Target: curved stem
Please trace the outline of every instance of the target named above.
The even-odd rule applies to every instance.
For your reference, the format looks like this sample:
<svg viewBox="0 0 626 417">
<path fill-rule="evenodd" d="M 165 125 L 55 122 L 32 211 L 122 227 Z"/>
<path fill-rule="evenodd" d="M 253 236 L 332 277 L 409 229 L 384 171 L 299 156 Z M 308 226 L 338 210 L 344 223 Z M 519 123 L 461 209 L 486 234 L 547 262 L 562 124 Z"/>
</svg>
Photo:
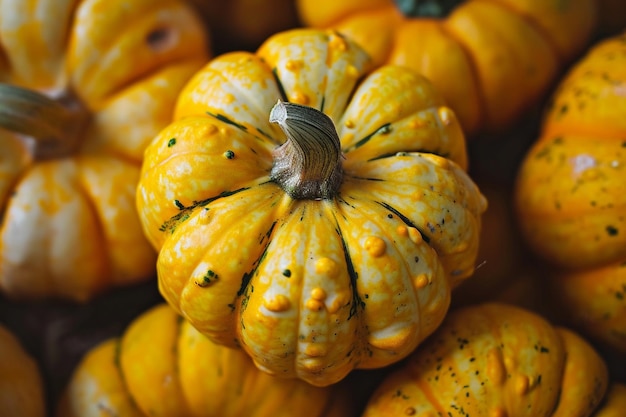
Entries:
<svg viewBox="0 0 626 417">
<path fill-rule="evenodd" d="M 269 121 L 278 124 L 287 137 L 287 141 L 273 151 L 274 161 L 270 176 L 277 183 L 294 199 L 329 199 L 335 196 L 342 182 L 343 174 L 341 162 L 342 158 L 341 144 L 332 120 L 325 114 L 311 107 L 279 101 L 271 110 Z"/>
<path fill-rule="evenodd" d="M 36 158 L 49 158 L 67 154 L 74 150 L 78 144 L 77 135 L 84 126 L 87 116 L 84 110 L 64 105 L 61 101 L 57 101 L 35 91 L 8 84 L 0 83 L 0 127 L 36 139 Z"/>
<path fill-rule="evenodd" d="M 447 16 L 451 11 L 465 0 L 395 0 L 396 5 L 403 15 L 410 17 L 435 17 L 439 18 Z"/>
</svg>

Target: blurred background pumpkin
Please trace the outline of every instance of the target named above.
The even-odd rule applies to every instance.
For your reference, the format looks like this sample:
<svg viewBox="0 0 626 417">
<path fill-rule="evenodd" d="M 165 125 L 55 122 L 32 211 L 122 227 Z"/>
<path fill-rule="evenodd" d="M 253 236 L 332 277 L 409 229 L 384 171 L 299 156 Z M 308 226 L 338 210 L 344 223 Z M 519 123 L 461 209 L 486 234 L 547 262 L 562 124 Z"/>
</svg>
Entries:
<svg viewBox="0 0 626 417">
<path fill-rule="evenodd" d="M 624 188 L 626 173 L 626 61 L 626 33 L 598 41 L 569 71 L 561 81 L 546 109 L 539 136 L 520 164 L 515 186 L 515 203 L 516 219 L 526 244 L 546 266 L 546 288 L 550 289 L 554 313 L 562 320 L 598 342 L 626 355 L 626 194 Z"/>
<path fill-rule="evenodd" d="M 363 46 L 372 57 L 375 65 L 390 64 L 401 64 L 417 70 L 431 80 L 458 116 L 467 135 L 471 138 L 480 133 L 500 132 L 511 126 L 548 94 L 561 71 L 587 47 L 597 25 L 598 6 L 595 0 L 500 0 L 494 1 L 472 0 L 435 1 L 353 0 L 346 1 L 326 0 L 297 0 L 298 15 L 304 25 L 319 28 L 333 28 L 350 37 Z"/>
<path fill-rule="evenodd" d="M 176 97 L 189 77 L 208 60 L 209 39 L 201 20 L 184 0 L 92 0 L 70 1 L 47 0 L 5 1 L 0 1 L 0 172 L 0 291 L 13 298 L 28 299 L 55 297 L 84 302 L 103 290 L 137 283 L 154 277 L 156 254 L 143 234 L 134 204 L 135 191 L 145 146 L 171 118 Z"/>
</svg>

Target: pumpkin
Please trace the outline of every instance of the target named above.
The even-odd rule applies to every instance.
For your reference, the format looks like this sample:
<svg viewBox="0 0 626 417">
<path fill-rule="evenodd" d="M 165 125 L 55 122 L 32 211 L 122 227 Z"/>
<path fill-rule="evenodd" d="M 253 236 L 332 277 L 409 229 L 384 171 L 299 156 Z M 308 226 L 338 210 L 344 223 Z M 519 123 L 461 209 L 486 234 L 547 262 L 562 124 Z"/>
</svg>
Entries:
<svg viewBox="0 0 626 417">
<path fill-rule="evenodd" d="M 0 146 L 0 288 L 7 296 L 18 299 L 56 297 L 83 302 L 108 288 L 136 283 L 154 277 L 156 254 L 143 234 L 134 203 L 135 194 L 144 148 L 157 132 L 170 121 L 176 96 L 184 84 L 207 60 L 207 38 L 201 22 L 190 7 L 181 0 L 85 0 L 79 1 L 31 0 L 27 1 L 0 1 Z"/>
<path fill-rule="evenodd" d="M 626 194 L 622 192 L 626 155 L 624 144 L 626 137 L 626 100 L 623 91 L 626 80 L 626 34 L 599 42 L 569 72 L 560 83 L 546 110 L 540 135 L 524 158 L 518 170 L 515 201 L 519 224 L 525 239 L 536 254 L 554 264 L 569 269 L 595 266 L 618 260 L 626 260 Z"/>
<path fill-rule="evenodd" d="M 249 50 L 255 50 L 268 37 L 278 32 L 297 27 L 299 23 L 296 13 L 294 0 L 232 0 L 228 1 L 214 0 L 189 0 L 197 8 L 209 28 L 213 42 L 214 52 L 218 54 L 240 49 Z"/>
<path fill-rule="evenodd" d="M 624 383 L 614 382 L 610 384 L 610 385 L 604 401 L 599 408 L 593 415 L 595 417 L 621 417 L 626 409 L 626 386 Z"/>
<path fill-rule="evenodd" d="M 159 287 L 166 300 L 198 329 L 219 344 L 244 348 L 261 369 L 276 375 L 301 378 L 315 385 L 327 385 L 341 380 L 351 369 L 383 367 L 402 358 L 439 325 L 448 307 L 451 288 L 473 273 L 482 213 L 487 202 L 464 169 L 467 159 L 464 138 L 457 119 L 425 78 L 406 68 L 388 65 L 366 75 L 368 56 L 356 44 L 332 31 L 294 29 L 271 36 L 256 52 L 233 52 L 216 57 L 193 77 L 179 96 L 173 122 L 160 132 L 147 148 L 138 187 L 137 205 L 146 234 L 159 252 L 157 267 Z"/>
<path fill-rule="evenodd" d="M 541 316 L 524 309 L 505 304 L 489 302 L 459 309 L 450 313 L 438 330 L 407 359 L 400 368 L 388 376 L 374 392 L 363 413 L 363 417 L 416 415 L 480 416 L 584 417 L 592 415 L 605 395 L 608 383 L 608 369 L 602 358 L 585 339 L 565 328 L 553 325 Z"/>
<path fill-rule="evenodd" d="M 430 79 L 457 115 L 469 138 L 487 132 L 497 132 L 510 127 L 543 98 L 562 69 L 587 46 L 596 24 L 596 0 L 499 0 L 495 1 L 475 0 L 435 1 L 351 0 L 347 1 L 323 0 L 297 0 L 297 10 L 303 25 L 319 28 L 333 28 L 352 38 L 363 46 L 372 57 L 376 65 L 389 64 L 405 65 L 418 71 Z"/>
<path fill-rule="evenodd" d="M 43 382 L 39 367 L 33 356 L 25 350 L 20 341 L 9 327 L 0 324 L 0 415 L 7 416 L 34 417 L 44 417 L 46 413 L 45 395 Z"/>
<path fill-rule="evenodd" d="M 626 165 L 626 98 L 623 93 L 626 83 L 626 33 L 599 41 L 564 77 L 546 110 L 539 137 L 526 154 L 519 168 L 515 192 L 516 217 L 524 239 L 530 249 L 553 268 L 549 287 L 569 323 L 585 334 L 625 352 L 626 312 L 622 299 L 626 288 L 626 196 L 623 191 Z"/>
<path fill-rule="evenodd" d="M 591 339 L 609 348 L 615 349 L 623 355 L 626 355 L 626 288 L 626 261 L 617 261 L 600 267 L 588 268 L 573 271 L 560 269 L 552 270 L 546 286 L 550 294 L 558 319 L 573 326 Z"/>
<path fill-rule="evenodd" d="M 242 350 L 229 349 L 212 343 L 166 304 L 158 304 L 134 319 L 121 337 L 107 339 L 91 348 L 79 362 L 59 402 L 56 416 L 61 417 L 88 417 L 117 415 L 127 417 L 157 416 L 236 417 L 242 416 L 261 417 L 301 416 L 306 417 L 336 417 L 352 415 L 353 406 L 347 396 L 340 395 L 343 388 L 338 386 L 324 388 L 314 387 L 304 382 L 276 378 L 258 370 Z"/>
</svg>

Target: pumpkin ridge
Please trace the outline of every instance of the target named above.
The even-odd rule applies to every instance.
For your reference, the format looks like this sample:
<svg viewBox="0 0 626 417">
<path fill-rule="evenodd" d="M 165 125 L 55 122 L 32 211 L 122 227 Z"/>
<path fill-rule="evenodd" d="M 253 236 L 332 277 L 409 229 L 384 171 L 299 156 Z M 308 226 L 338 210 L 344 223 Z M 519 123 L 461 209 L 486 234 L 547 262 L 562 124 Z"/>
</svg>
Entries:
<svg viewBox="0 0 626 417">
<path fill-rule="evenodd" d="M 495 4 L 504 9 L 511 11 L 511 13 L 520 17 L 540 35 L 543 40 L 547 43 L 553 54 L 559 58 L 559 61 L 563 61 L 567 58 L 562 55 L 555 41 L 549 33 L 549 31 L 540 24 L 533 15 L 525 12 L 521 8 L 517 7 L 511 2 L 504 2 L 500 0 L 481 0 L 483 1 Z"/>
<path fill-rule="evenodd" d="M 188 219 L 194 212 L 198 208 L 204 207 L 214 201 L 218 199 L 231 196 L 243 191 L 249 190 L 252 187 L 248 187 L 244 187 L 234 190 L 227 190 L 220 193 L 219 195 L 210 197 L 199 201 L 194 201 L 190 206 L 184 206 L 176 200 L 177 206 L 180 210 L 180 212 L 173 216 L 161 225 L 159 230 L 163 232 L 169 231 L 172 234 L 178 224 Z"/>
<path fill-rule="evenodd" d="M 474 124 L 477 126 L 484 126 L 487 120 L 486 114 L 487 104 L 487 100 L 485 95 L 483 83 L 482 83 L 478 74 L 478 65 L 473 52 L 469 46 L 455 33 L 447 27 L 446 21 L 444 21 L 439 26 L 440 30 L 457 44 L 468 62 L 468 67 L 470 70 L 470 76 L 473 82 L 477 96 L 478 104 L 479 109 L 477 113 L 477 120 Z"/>
<path fill-rule="evenodd" d="M 425 243 L 430 244 L 430 238 L 421 228 L 416 225 L 405 215 L 387 203 L 382 201 L 373 201 L 378 204 L 397 216 L 408 226 L 417 229 Z"/>
</svg>

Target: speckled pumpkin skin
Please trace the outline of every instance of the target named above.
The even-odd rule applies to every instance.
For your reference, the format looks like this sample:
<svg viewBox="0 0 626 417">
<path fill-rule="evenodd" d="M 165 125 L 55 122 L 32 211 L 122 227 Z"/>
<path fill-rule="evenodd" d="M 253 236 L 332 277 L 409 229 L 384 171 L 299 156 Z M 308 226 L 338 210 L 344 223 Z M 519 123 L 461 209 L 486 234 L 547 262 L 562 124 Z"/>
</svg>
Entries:
<svg viewBox="0 0 626 417">
<path fill-rule="evenodd" d="M 44 383 L 37 362 L 23 347 L 20 341 L 12 331 L 0 324 L 0 415 L 7 416 L 34 417 L 44 417 L 46 410 Z"/>
<path fill-rule="evenodd" d="M 487 303 L 467 307 L 451 312 L 438 330 L 408 358 L 401 368 L 387 377 L 374 393 L 361 417 L 430 416 L 479 416 L 586 417 L 591 415 L 603 398 L 608 386 L 608 370 L 600 355 L 581 337 L 565 328 L 555 327 L 541 317 L 527 310 L 500 303 Z"/>
<path fill-rule="evenodd" d="M 515 203 L 518 221 L 524 238 L 530 249 L 556 268 L 551 284 L 554 299 L 559 301 L 561 312 L 571 324 L 601 342 L 626 353 L 626 277 L 626 194 L 623 189 L 626 176 L 626 116 L 626 35 L 620 35 L 599 42 L 573 67 L 560 84 L 547 110 L 540 137 L 525 157 L 519 169 L 515 193 Z"/>
<path fill-rule="evenodd" d="M 518 173 L 515 201 L 519 223 L 526 240 L 534 251 L 549 262 L 565 268 L 579 268 L 595 266 L 618 260 L 626 260 L 626 195 L 623 191 L 626 172 L 626 97 L 623 92 L 626 87 L 626 36 L 622 35 L 600 42 L 573 68 L 562 81 L 547 109 L 540 136 L 522 162 Z"/>
<path fill-rule="evenodd" d="M 596 25 L 597 7 L 595 0 L 498 0 L 494 1 L 476 0 L 461 1 L 446 18 L 405 17 L 393 0 L 297 0 L 299 16 L 304 24 L 312 27 L 336 29 L 360 43 L 373 58 L 376 65 L 395 64 L 406 65 L 422 73 L 432 81 L 455 112 L 469 137 L 482 132 L 502 130 L 516 121 L 548 91 L 561 69 L 586 47 Z"/>
<path fill-rule="evenodd" d="M 13 133 L 0 129 L 0 290 L 13 299 L 55 297 L 84 302 L 108 288 L 136 283 L 154 277 L 155 252 L 143 234 L 134 204 L 136 188 L 144 149 L 153 136 L 170 121 L 176 97 L 189 77 L 208 60 L 206 31 L 189 6 L 180 0 L 19 0 L 2 0 L 0 6 L 0 81 L 37 91 L 52 98 L 69 97 L 86 109 L 89 119 L 78 138 L 78 151 L 49 161 L 33 158 L 30 145 Z M 64 140 L 76 126 L 67 125 L 60 133 Z"/>
<path fill-rule="evenodd" d="M 314 387 L 303 382 L 275 378 L 258 370 L 244 352 L 215 345 L 179 316 L 169 306 L 162 304 L 152 308 L 134 320 L 120 338 L 106 340 L 88 351 L 75 370 L 57 409 L 56 417 L 105 417 L 109 416 L 138 417 L 156 416 L 163 417 L 238 417 L 242 416 L 257 417 L 346 417 L 354 414 L 353 406 L 340 387 L 322 388 Z"/>
<path fill-rule="evenodd" d="M 317 386 L 337 382 L 353 369 L 383 367 L 406 356 L 441 323 L 450 303 L 450 290 L 473 272 L 485 199 L 465 172 L 467 160 L 464 138 L 456 118 L 424 78 L 406 68 L 387 66 L 363 77 L 369 67 L 367 55 L 352 42 L 332 32 L 298 29 L 274 35 L 255 54 L 239 52 L 217 57 L 192 79 L 180 96 L 174 122 L 162 131 L 148 148 L 138 189 L 137 205 L 147 235 L 160 252 L 157 267 L 160 290 L 168 302 L 217 343 L 244 348 L 261 368 L 278 376 L 299 377 Z M 273 149 L 284 141 L 282 132 L 268 120 L 270 110 L 280 98 L 321 109 L 335 122 L 345 158 L 343 162 L 344 178 L 336 198 L 324 200 L 294 200 L 269 178 Z"/>
</svg>

